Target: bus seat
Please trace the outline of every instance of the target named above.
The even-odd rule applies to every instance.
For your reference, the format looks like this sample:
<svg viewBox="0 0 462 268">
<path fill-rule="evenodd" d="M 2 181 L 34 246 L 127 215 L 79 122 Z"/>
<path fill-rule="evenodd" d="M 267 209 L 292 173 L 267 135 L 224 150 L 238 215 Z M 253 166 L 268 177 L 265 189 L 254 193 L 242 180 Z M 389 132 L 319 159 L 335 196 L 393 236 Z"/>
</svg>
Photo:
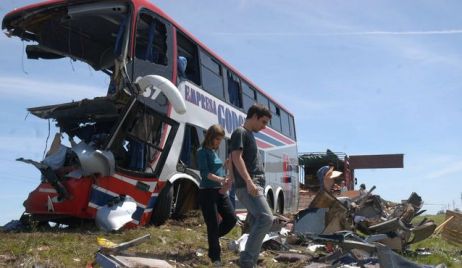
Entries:
<svg viewBox="0 0 462 268">
<path fill-rule="evenodd" d="M 128 165 L 128 169 L 139 171 L 143 171 L 145 167 L 145 161 L 146 161 L 144 144 L 140 142 L 130 138 L 126 139 L 129 141 L 128 152 L 129 161 Z"/>
</svg>

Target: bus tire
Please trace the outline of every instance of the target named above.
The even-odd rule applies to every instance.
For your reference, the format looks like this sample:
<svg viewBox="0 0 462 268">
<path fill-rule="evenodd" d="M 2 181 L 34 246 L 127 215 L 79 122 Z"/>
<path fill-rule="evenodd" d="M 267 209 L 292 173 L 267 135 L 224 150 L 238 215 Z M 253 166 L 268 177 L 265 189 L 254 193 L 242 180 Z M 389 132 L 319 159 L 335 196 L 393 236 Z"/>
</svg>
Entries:
<svg viewBox="0 0 462 268">
<path fill-rule="evenodd" d="M 191 181 L 186 179 L 182 179 L 175 182 L 174 189 L 173 197 L 174 201 L 171 218 L 176 220 L 180 220 L 186 217 L 187 212 L 194 209 L 198 209 L 198 189 L 196 185 Z"/>
<path fill-rule="evenodd" d="M 151 217 L 151 224 L 156 225 L 154 226 L 159 226 L 163 224 L 170 218 L 172 210 L 173 202 L 173 185 L 169 182 L 167 182 L 164 187 L 159 194 L 158 198 L 153 210 Z"/>
</svg>

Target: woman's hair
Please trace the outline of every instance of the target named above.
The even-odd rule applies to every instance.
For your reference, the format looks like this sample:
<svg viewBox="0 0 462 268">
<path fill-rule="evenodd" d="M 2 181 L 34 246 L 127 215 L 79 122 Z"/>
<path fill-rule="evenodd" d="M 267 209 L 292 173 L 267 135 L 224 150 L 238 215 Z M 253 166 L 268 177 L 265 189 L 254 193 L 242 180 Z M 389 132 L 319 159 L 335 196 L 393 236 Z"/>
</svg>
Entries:
<svg viewBox="0 0 462 268">
<path fill-rule="evenodd" d="M 210 126 L 206 132 L 204 140 L 202 144 L 202 148 L 203 147 L 211 148 L 213 144 L 213 140 L 218 137 L 223 137 L 225 136 L 225 132 L 222 126 L 218 124 L 213 124 L 215 125 Z"/>
</svg>

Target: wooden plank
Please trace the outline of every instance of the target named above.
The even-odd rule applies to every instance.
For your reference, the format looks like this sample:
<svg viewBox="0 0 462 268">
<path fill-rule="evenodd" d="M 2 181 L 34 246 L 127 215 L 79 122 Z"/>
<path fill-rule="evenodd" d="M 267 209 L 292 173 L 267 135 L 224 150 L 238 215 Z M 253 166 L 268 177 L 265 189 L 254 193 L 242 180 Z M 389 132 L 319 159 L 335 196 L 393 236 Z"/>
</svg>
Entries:
<svg viewBox="0 0 462 268">
<path fill-rule="evenodd" d="M 443 227 L 442 238 L 453 244 L 460 245 L 462 245 L 462 213 L 457 212 L 448 210 L 446 212 L 446 218 L 447 220 L 451 218 L 452 216 L 452 219 Z"/>
</svg>

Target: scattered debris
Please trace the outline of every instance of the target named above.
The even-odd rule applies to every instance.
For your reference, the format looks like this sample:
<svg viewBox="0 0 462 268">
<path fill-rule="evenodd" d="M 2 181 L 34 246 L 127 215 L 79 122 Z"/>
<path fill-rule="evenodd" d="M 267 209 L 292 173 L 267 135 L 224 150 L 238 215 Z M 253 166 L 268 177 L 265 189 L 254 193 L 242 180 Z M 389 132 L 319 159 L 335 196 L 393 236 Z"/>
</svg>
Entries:
<svg viewBox="0 0 462 268">
<path fill-rule="evenodd" d="M 106 268 L 127 267 L 154 267 L 167 268 L 174 267 L 164 260 L 157 259 L 130 255 L 124 253 L 123 251 L 127 249 L 135 246 L 140 244 L 144 242 L 151 237 L 149 234 L 140 237 L 123 243 L 117 244 L 104 238 L 98 238 L 97 242 L 100 246 L 100 250 L 96 253 L 96 257 L 95 262 L 102 267 Z"/>
<path fill-rule="evenodd" d="M 462 246 L 462 214 L 461 212 L 453 211 L 448 210 L 447 212 L 446 210 L 446 219 L 447 219 L 445 223 L 441 224 L 442 234 L 443 239 L 447 240 L 453 244 L 460 246 Z"/>
<path fill-rule="evenodd" d="M 401 255 L 411 244 L 425 239 L 432 235 L 436 227 L 435 223 L 426 219 L 417 224 L 412 224 L 412 219 L 416 216 L 421 214 L 422 200 L 418 194 L 412 193 L 408 199 L 399 204 L 383 200 L 379 195 L 372 194 L 376 187 L 372 187 L 368 192 L 361 195 L 337 196 L 328 191 L 318 192 L 306 209 L 301 210 L 295 215 L 293 220 L 277 216 L 273 223 L 272 231 L 266 235 L 262 249 L 274 251 L 278 254 L 274 260 L 278 262 L 295 262 L 310 263 L 309 267 L 329 267 L 334 266 L 353 267 L 425 267 L 411 262 Z M 230 243 L 228 248 L 237 252 L 244 250 L 248 235 L 244 233 L 239 239 Z M 420 254 L 432 254 L 428 251 L 421 251 Z"/>
</svg>

